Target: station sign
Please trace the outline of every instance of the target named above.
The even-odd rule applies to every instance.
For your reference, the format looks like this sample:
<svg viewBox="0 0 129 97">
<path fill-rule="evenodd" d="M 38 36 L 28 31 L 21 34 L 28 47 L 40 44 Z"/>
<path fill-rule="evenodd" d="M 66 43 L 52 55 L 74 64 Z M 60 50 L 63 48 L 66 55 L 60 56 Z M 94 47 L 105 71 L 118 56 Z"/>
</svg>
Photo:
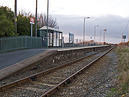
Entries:
<svg viewBox="0 0 129 97">
<path fill-rule="evenodd" d="M 69 33 L 69 43 L 74 43 L 74 34 L 73 33 Z"/>
<path fill-rule="evenodd" d="M 35 22 L 35 21 L 34 17 L 31 17 L 30 20 L 30 24 L 34 24 Z"/>
<path fill-rule="evenodd" d="M 107 30 L 108 29 L 104 29 L 105 33 Z"/>
<path fill-rule="evenodd" d="M 122 35 L 122 39 L 126 39 L 126 35 Z"/>
</svg>

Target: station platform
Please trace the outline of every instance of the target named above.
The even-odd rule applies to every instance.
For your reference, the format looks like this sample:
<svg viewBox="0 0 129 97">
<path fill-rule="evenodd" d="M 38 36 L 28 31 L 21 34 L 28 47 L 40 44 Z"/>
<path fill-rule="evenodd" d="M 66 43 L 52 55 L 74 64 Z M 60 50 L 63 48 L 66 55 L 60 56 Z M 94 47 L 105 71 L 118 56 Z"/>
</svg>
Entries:
<svg viewBox="0 0 129 97">
<path fill-rule="evenodd" d="M 76 47 L 66 48 L 62 48 L 56 50 L 58 51 L 63 51 L 76 50 L 89 48 L 93 48 L 100 47 L 109 46 L 107 45 L 101 45 L 99 46 L 90 46 L 80 47 Z"/>
<path fill-rule="evenodd" d="M 45 49 L 27 49 L 14 51 L 12 52 L 0 53 L 0 80 L 5 77 L 17 71 L 30 65 L 31 64 L 33 64 L 38 61 L 41 60 L 46 57 L 58 51 L 58 52 L 71 50 L 75 50 L 89 48 L 103 47 L 101 46 L 89 46 L 85 47 L 81 47 L 65 48 L 61 48 Z"/>
<path fill-rule="evenodd" d="M 14 51 L 10 52 L 0 53 L 0 70 L 13 64 L 15 64 L 23 60 L 39 54 L 42 53 L 42 54 L 47 51 L 50 51 L 48 52 L 55 50 L 56 51 L 60 51 L 75 50 L 80 49 L 89 48 L 102 47 L 100 46 L 87 46 L 85 47 L 79 47 L 65 48 L 58 48 L 44 49 L 27 49 Z"/>
<path fill-rule="evenodd" d="M 11 74 L 16 72 L 30 65 L 35 63 L 40 60 L 41 60 L 46 57 L 54 53 L 55 52 L 56 52 L 55 50 L 45 49 L 27 49 L 23 50 L 19 50 L 11 52 L 1 53 L 0 56 L 0 80 Z"/>
<path fill-rule="evenodd" d="M 26 49 L 22 50 L 19 50 L 10 52 L 0 53 L 0 69 L 2 69 L 6 67 L 21 61 L 27 58 L 31 57 L 40 53 L 42 53 L 46 51 L 46 49 Z"/>
</svg>

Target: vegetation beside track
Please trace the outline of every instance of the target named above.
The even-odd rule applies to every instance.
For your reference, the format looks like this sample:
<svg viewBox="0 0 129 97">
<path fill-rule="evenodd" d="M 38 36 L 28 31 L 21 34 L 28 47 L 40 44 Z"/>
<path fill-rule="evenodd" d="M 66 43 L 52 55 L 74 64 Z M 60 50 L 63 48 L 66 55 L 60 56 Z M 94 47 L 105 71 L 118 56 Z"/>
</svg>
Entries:
<svg viewBox="0 0 129 97">
<path fill-rule="evenodd" d="M 116 53 L 118 56 L 118 71 L 117 86 L 116 84 L 115 88 L 111 88 L 111 92 L 109 96 L 110 97 L 115 97 L 113 96 L 118 97 L 129 97 L 129 47 L 125 46 L 118 46 L 115 51 L 116 51 Z"/>
<path fill-rule="evenodd" d="M 32 13 L 23 11 L 20 11 L 17 16 L 17 33 L 15 32 L 14 17 L 14 12 L 10 9 L 12 8 L 8 8 L 7 6 L 0 6 L 0 38 L 3 37 L 18 36 L 30 36 L 30 29 L 31 31 L 30 26 L 31 28 L 30 22 L 30 18 L 34 17 L 34 15 Z M 46 24 L 47 22 L 47 18 L 45 17 L 48 17 L 44 14 L 42 14 L 40 13 L 38 17 L 38 29 L 42 27 L 48 25 Z M 49 18 L 49 24 L 48 22 L 49 27 L 52 27 L 53 28 L 58 26 L 57 23 L 56 19 L 51 16 Z M 33 32 L 35 31 L 35 27 L 34 26 L 33 28 Z M 33 25 L 35 26 L 35 24 Z"/>
</svg>

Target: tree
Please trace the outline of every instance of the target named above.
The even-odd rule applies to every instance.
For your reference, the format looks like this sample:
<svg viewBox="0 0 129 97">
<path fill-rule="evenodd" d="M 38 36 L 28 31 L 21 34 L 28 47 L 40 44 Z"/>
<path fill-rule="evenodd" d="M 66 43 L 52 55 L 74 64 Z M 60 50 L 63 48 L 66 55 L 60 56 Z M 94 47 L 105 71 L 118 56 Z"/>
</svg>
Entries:
<svg viewBox="0 0 129 97">
<path fill-rule="evenodd" d="M 30 35 L 30 25 L 31 27 L 30 22 L 30 18 L 35 16 L 33 15 L 29 12 L 27 13 L 23 11 L 21 11 L 18 15 L 17 19 L 18 19 L 17 23 L 18 27 L 17 30 L 18 28 L 18 34 L 21 35 Z M 40 29 L 39 28 L 47 25 L 47 19 L 46 15 L 42 15 L 42 13 L 39 18 L 38 16 L 38 21 L 39 19 L 38 23 L 38 27 L 36 28 Z M 56 20 L 55 20 L 51 17 L 49 17 L 49 23 L 48 23 L 50 28 L 51 26 L 53 28 L 57 26 L 57 24 Z M 34 36 L 35 26 L 35 25 L 33 25 L 33 34 Z"/>
<path fill-rule="evenodd" d="M 12 12 L 10 8 L 1 6 L 0 9 L 0 37 L 10 36 L 25 35 L 29 35 L 30 37 L 30 25 L 31 27 L 30 22 L 30 18 L 35 16 L 33 15 L 29 12 L 27 13 L 23 11 L 19 12 L 18 16 L 17 17 L 17 33 L 15 33 L 14 18 L 14 14 L 13 10 Z M 47 16 L 42 14 L 39 14 L 41 15 L 37 18 L 39 19 L 38 26 L 38 30 L 41 26 L 42 27 L 47 25 Z M 58 26 L 57 25 L 56 19 L 55 19 L 51 16 L 49 17 L 48 26 L 53 28 Z M 32 26 L 34 26 L 33 29 L 33 33 L 35 30 L 35 25 Z"/>
<path fill-rule="evenodd" d="M 13 12 L 11 11 L 12 10 L 7 7 L 0 7 L 0 37 L 13 36 L 17 35 L 14 33 L 14 23 L 13 25 L 14 20 L 13 16 L 14 16 Z"/>
<path fill-rule="evenodd" d="M 17 19 L 17 26 L 18 24 L 17 30 L 18 28 L 18 34 L 21 35 L 29 35 L 30 36 L 31 29 L 29 28 L 31 27 L 30 22 L 30 18 L 33 17 L 35 17 L 29 12 L 27 13 L 23 11 L 19 12 L 19 13 L 17 17 L 18 21 Z M 34 36 L 35 27 L 34 29 L 35 25 L 33 25 L 33 34 Z"/>
<path fill-rule="evenodd" d="M 18 31 L 17 29 L 19 35 L 30 35 L 30 24 L 29 20 L 30 22 L 29 17 L 22 15 L 24 14 L 19 14 L 17 18 L 17 22 L 18 28 L 17 26 Z"/>
<path fill-rule="evenodd" d="M 1 6 L 0 9 L 0 16 L 3 15 L 5 15 L 7 18 L 8 19 L 12 21 L 13 23 L 14 21 L 14 15 L 13 10 L 12 12 L 10 8 Z"/>
<path fill-rule="evenodd" d="M 39 27 L 47 26 L 47 16 L 44 14 L 45 15 L 41 14 L 40 13 L 39 19 L 38 17 L 39 21 L 39 24 L 38 22 Z M 56 19 L 55 19 L 51 16 L 50 15 L 48 21 L 49 19 L 48 24 L 48 26 L 53 28 L 57 27 L 57 24 Z"/>
</svg>

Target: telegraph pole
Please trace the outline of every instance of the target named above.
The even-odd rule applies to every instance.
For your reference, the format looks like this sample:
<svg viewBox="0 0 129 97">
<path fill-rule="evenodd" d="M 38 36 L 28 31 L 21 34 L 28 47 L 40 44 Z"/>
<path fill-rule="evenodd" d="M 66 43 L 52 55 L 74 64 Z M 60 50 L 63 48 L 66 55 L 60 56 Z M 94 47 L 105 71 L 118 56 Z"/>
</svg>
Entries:
<svg viewBox="0 0 129 97">
<path fill-rule="evenodd" d="M 129 44 L 129 29 L 128 29 L 128 44 Z M 128 21 L 128 25 L 129 25 L 129 21 Z M 128 26 L 129 27 L 129 26 Z"/>
<path fill-rule="evenodd" d="M 103 35 L 104 43 L 105 45 L 105 32 L 107 31 L 104 31 L 104 37 Z"/>
<path fill-rule="evenodd" d="M 100 44 L 101 42 L 101 38 L 102 30 L 100 28 Z"/>
<path fill-rule="evenodd" d="M 85 37 L 85 17 L 84 19 L 83 30 L 83 45 L 84 47 Z"/>
<path fill-rule="evenodd" d="M 96 35 L 96 30 L 98 26 L 99 28 L 99 25 L 95 25 L 94 28 L 94 41 L 95 43 Z"/>
<path fill-rule="evenodd" d="M 95 42 L 96 30 L 96 26 L 94 26 L 94 42 Z"/>
<path fill-rule="evenodd" d="M 15 27 L 15 33 L 17 33 L 17 0 L 15 0 L 14 9 L 15 13 L 14 11 L 14 15 Z"/>
<path fill-rule="evenodd" d="M 104 29 L 103 40 L 105 45 L 106 42 L 105 41 L 105 36 L 107 29 Z"/>
<path fill-rule="evenodd" d="M 47 34 L 48 32 L 48 28 L 49 24 L 48 26 L 49 16 L 49 0 L 47 0 Z"/>
<path fill-rule="evenodd" d="M 35 35 L 37 38 L 37 12 L 38 4 L 38 0 L 36 0 L 36 6 L 35 19 Z"/>
<path fill-rule="evenodd" d="M 123 41 L 123 31 L 121 34 L 121 44 Z"/>
<path fill-rule="evenodd" d="M 47 45 L 49 41 L 50 43 L 50 39 L 48 42 L 49 35 L 48 37 L 49 34 L 48 33 L 48 28 L 49 24 L 48 26 L 49 18 L 49 0 L 47 0 Z M 49 46 L 49 45 L 48 44 L 48 46 Z"/>
<path fill-rule="evenodd" d="M 83 28 L 83 45 L 84 47 L 85 37 L 85 23 L 86 19 L 89 19 L 91 17 L 84 17 L 84 21 Z"/>
</svg>

